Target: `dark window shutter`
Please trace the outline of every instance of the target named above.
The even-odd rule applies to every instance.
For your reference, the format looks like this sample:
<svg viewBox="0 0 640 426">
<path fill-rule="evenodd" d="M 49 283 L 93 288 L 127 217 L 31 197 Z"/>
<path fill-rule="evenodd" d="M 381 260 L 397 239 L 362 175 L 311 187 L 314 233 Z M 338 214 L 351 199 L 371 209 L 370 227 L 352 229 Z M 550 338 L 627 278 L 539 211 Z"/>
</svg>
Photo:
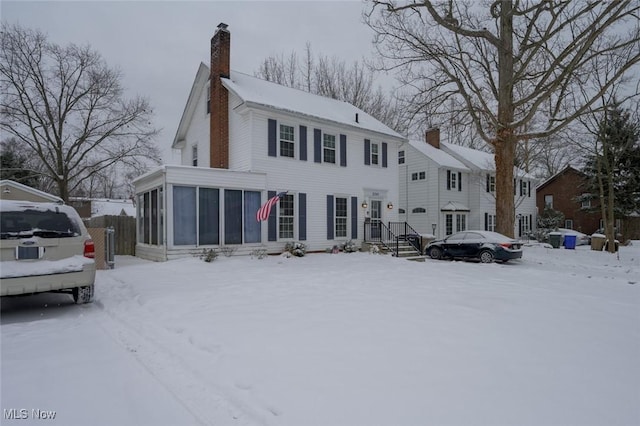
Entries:
<svg viewBox="0 0 640 426">
<path fill-rule="evenodd" d="M 484 213 L 484 230 L 487 231 L 488 231 L 488 213 Z"/>
<path fill-rule="evenodd" d="M 300 151 L 300 160 L 305 161 L 307 161 L 307 128 L 308 127 L 300 125 L 299 128 Z"/>
<path fill-rule="evenodd" d="M 531 197 L 531 181 L 527 181 L 528 191 L 528 197 Z"/>
<path fill-rule="evenodd" d="M 271 210 L 268 219 L 268 241 L 277 241 L 277 216 L 276 218 L 277 210 L 277 204 Z M 276 191 L 268 191 L 268 198 L 266 199 L 270 199 L 276 195 Z"/>
<path fill-rule="evenodd" d="M 321 130 L 319 129 L 314 129 L 314 162 L 317 163 L 321 163 L 322 161 L 322 149 L 321 134 Z"/>
<path fill-rule="evenodd" d="M 268 156 L 277 157 L 277 124 L 276 120 L 268 119 Z"/>
<path fill-rule="evenodd" d="M 490 192 L 490 176 L 488 173 L 486 176 L 486 192 Z"/>
<path fill-rule="evenodd" d="M 304 241 L 306 240 L 306 193 L 298 193 L 299 215 L 299 240 Z"/>
<path fill-rule="evenodd" d="M 534 228 L 533 220 L 533 216 L 531 215 L 529 215 L 529 229 L 531 232 Z"/>
<path fill-rule="evenodd" d="M 340 166 L 345 167 L 347 166 L 347 139 L 346 135 L 340 134 Z"/>
<path fill-rule="evenodd" d="M 358 239 L 358 201 L 357 197 L 351 197 L 351 239 Z"/>
<path fill-rule="evenodd" d="M 449 170 L 447 170 L 447 190 L 450 190 L 451 188 L 451 171 Z"/>
<path fill-rule="evenodd" d="M 513 183 L 514 191 L 514 195 L 517 195 L 516 189 L 517 187 L 517 182 L 515 178 L 514 177 Z"/>
<path fill-rule="evenodd" d="M 327 240 L 334 240 L 334 199 L 333 195 L 327 195 Z"/>
<path fill-rule="evenodd" d="M 389 145 L 385 142 L 382 142 L 382 167 L 385 168 L 388 166 L 387 159 L 387 145 Z"/>
<path fill-rule="evenodd" d="M 366 165 L 370 165 L 370 152 L 371 146 L 370 141 L 369 139 L 365 139 L 364 142 L 364 164 Z"/>
<path fill-rule="evenodd" d="M 458 172 L 458 191 L 462 191 L 462 177 L 461 172 Z"/>
</svg>

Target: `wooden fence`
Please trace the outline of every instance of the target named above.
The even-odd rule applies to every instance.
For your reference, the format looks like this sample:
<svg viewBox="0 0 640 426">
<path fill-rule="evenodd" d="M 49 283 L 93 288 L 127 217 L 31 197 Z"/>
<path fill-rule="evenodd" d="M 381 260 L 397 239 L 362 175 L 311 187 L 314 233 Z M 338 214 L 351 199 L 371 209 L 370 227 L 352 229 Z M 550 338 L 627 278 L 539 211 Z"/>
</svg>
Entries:
<svg viewBox="0 0 640 426">
<path fill-rule="evenodd" d="M 112 215 L 89 218 L 84 220 L 85 226 L 88 228 L 102 228 L 113 227 L 115 231 L 115 255 L 135 255 L 136 237 L 136 221 L 135 217 L 127 216 L 110 216 Z"/>
</svg>

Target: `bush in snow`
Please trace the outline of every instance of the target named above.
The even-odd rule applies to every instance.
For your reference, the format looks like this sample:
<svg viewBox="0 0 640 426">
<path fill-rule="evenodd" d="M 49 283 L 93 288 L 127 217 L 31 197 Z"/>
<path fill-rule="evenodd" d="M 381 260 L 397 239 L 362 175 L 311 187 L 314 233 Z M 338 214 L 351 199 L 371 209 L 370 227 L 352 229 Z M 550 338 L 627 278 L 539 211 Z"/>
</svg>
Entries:
<svg viewBox="0 0 640 426">
<path fill-rule="evenodd" d="M 303 257 L 306 253 L 306 248 L 305 244 L 298 242 L 288 242 L 285 247 L 285 251 L 292 254 L 293 255 L 299 257 Z"/>
<path fill-rule="evenodd" d="M 208 263 L 214 261 L 218 256 L 218 252 L 214 249 L 203 249 L 202 254 L 201 252 L 200 259 L 201 259 Z"/>
<path fill-rule="evenodd" d="M 226 257 L 230 257 L 237 249 L 237 247 L 223 246 L 220 249 L 220 250 Z"/>
<path fill-rule="evenodd" d="M 564 221 L 565 218 L 563 213 L 548 207 L 546 207 L 542 213 L 538 216 L 537 221 L 537 230 L 536 239 L 541 242 L 547 242 L 549 232 L 557 230 Z"/>
<path fill-rule="evenodd" d="M 351 240 L 347 240 L 342 246 L 342 251 L 346 253 L 350 253 L 359 251 L 360 249 L 359 245 L 358 245 L 354 242 Z"/>
</svg>

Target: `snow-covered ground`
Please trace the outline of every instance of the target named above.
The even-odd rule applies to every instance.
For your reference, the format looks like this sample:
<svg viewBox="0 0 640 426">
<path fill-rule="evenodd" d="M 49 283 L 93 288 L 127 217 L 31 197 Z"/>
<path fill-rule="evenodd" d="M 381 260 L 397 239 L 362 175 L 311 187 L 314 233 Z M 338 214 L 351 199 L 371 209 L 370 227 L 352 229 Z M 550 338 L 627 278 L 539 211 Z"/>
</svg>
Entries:
<svg viewBox="0 0 640 426">
<path fill-rule="evenodd" d="M 303 258 L 221 257 L 209 264 L 194 257 L 157 264 L 125 256 L 116 259 L 116 269 L 97 272 L 96 302 L 86 306 L 73 305 L 69 296 L 51 294 L 2 300 L 1 355 L 3 425 L 51 424 L 70 425 L 331 425 L 640 425 L 640 241 L 631 247 L 621 247 L 619 256 L 579 247 L 575 250 L 526 247 L 523 260 L 505 264 L 438 261 L 419 263 L 368 253 L 340 254 L 310 254 Z M 55 420 L 42 422 L 34 411 L 50 417 L 55 410 Z"/>
</svg>

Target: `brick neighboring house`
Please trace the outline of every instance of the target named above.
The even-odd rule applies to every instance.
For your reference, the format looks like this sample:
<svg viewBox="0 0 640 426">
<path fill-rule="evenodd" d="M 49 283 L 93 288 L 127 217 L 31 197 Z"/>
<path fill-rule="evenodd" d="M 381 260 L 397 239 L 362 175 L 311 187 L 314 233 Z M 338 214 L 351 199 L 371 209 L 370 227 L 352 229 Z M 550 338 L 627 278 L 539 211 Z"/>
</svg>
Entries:
<svg viewBox="0 0 640 426">
<path fill-rule="evenodd" d="M 564 228 L 571 229 L 590 235 L 600 228 L 601 217 L 598 199 L 590 197 L 587 187 L 587 178 L 582 172 L 571 166 L 568 166 L 538 186 L 536 190 L 536 204 L 540 215 L 548 205 L 555 210 L 563 213 L 565 217 Z"/>
</svg>

